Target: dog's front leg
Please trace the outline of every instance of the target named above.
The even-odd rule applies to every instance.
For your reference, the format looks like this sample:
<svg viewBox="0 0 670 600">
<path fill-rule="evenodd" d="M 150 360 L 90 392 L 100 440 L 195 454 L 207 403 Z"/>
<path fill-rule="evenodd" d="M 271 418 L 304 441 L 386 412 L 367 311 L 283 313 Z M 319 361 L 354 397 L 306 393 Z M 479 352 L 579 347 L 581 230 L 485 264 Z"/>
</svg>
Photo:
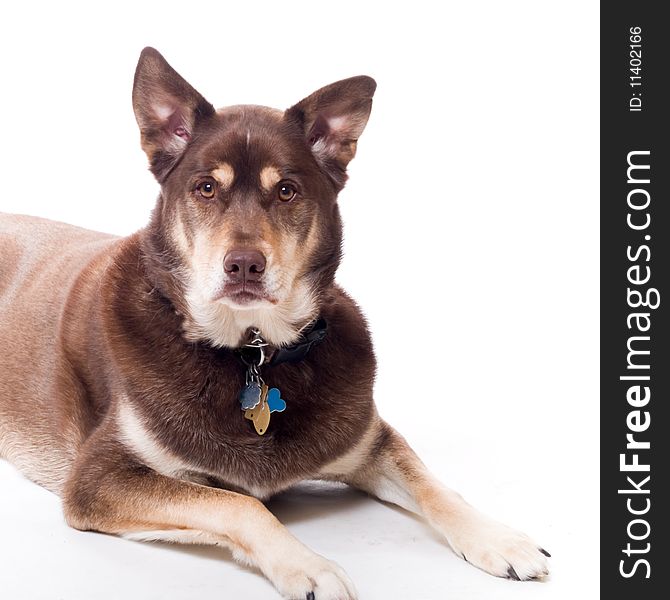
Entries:
<svg viewBox="0 0 670 600">
<path fill-rule="evenodd" d="M 463 500 L 460 495 L 444 486 L 432 476 L 401 435 L 381 420 L 371 430 L 358 448 L 351 452 L 347 460 L 341 461 L 341 465 L 347 465 L 349 472 L 336 477 L 385 501 L 398 505 L 427 519 L 432 526 L 444 536 L 456 554 L 478 567 L 494 575 L 519 580 L 541 578 L 548 574 L 547 553 L 525 535 L 510 528 L 484 515 Z"/>
<path fill-rule="evenodd" d="M 300 542 L 255 498 L 237 493 L 179 480 L 161 475 L 139 463 L 119 443 L 99 441 L 85 446 L 64 489 L 63 502 L 66 521 L 77 529 L 99 531 L 137 540 L 161 540 L 173 542 L 220 545 L 229 547 L 237 560 L 258 567 L 286 598 L 304 600 L 355 600 L 356 592 L 349 578 L 339 566 L 315 553 Z"/>
</svg>

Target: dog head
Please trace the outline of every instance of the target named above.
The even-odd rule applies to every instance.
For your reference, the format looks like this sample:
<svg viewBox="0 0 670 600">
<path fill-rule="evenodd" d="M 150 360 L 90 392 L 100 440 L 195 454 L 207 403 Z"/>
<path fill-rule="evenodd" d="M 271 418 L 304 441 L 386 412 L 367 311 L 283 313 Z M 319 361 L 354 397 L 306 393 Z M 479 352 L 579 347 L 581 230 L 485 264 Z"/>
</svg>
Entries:
<svg viewBox="0 0 670 600">
<path fill-rule="evenodd" d="M 269 342 L 280 346 L 298 338 L 300 329 L 317 316 L 320 295 L 332 282 L 340 260 L 342 232 L 336 199 L 346 180 L 346 167 L 356 152 L 356 143 L 367 122 L 376 85 L 370 77 L 355 77 L 327 85 L 285 111 L 256 106 L 235 106 L 216 110 L 151 47 L 141 53 L 135 76 L 132 102 L 150 167 L 162 189 L 143 241 L 148 267 L 155 284 L 184 316 L 184 335 L 191 341 L 204 340 L 215 346 L 238 346 L 249 327 L 258 327 Z"/>
</svg>

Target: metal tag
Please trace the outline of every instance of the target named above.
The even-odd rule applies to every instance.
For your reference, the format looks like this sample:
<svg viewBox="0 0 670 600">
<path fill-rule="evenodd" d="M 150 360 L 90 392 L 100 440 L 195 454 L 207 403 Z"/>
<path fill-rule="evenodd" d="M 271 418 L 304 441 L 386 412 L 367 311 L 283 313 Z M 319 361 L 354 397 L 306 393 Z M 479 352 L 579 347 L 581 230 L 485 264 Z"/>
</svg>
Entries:
<svg viewBox="0 0 670 600">
<path fill-rule="evenodd" d="M 261 384 L 256 381 L 251 381 L 241 391 L 239 398 L 242 410 L 247 410 L 255 408 L 261 400 L 262 391 Z"/>
<path fill-rule="evenodd" d="M 260 402 L 256 407 L 245 411 L 245 418 L 252 420 L 256 431 L 258 435 L 263 435 L 267 430 L 270 420 L 270 409 L 266 399 L 268 392 L 268 387 L 263 384 Z"/>
</svg>

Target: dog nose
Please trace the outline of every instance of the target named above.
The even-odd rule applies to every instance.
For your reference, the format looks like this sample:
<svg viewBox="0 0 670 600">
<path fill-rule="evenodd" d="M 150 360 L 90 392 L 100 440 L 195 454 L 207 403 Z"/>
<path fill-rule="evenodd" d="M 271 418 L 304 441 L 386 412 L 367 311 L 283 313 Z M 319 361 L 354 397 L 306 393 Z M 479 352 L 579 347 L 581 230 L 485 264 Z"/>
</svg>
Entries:
<svg viewBox="0 0 670 600">
<path fill-rule="evenodd" d="M 224 259 L 224 270 L 231 280 L 237 282 L 253 282 L 261 280 L 266 264 L 266 258 L 261 252 L 251 249 L 235 249 L 228 252 Z"/>
</svg>

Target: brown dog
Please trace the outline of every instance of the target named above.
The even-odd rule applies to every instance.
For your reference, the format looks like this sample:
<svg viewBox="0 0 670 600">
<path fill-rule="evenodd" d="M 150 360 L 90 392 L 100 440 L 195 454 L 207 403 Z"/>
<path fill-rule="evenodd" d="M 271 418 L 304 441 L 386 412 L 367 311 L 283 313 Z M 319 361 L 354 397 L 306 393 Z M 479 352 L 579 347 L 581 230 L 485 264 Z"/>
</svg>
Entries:
<svg viewBox="0 0 670 600">
<path fill-rule="evenodd" d="M 497 576 L 529 580 L 547 575 L 547 553 L 525 536 L 482 515 L 455 493 L 436 482 L 399 434 L 377 416 L 371 392 L 376 362 L 365 322 L 355 303 L 333 283 L 343 236 L 336 200 L 370 112 L 376 82 L 362 75 L 324 87 L 284 112 L 257 106 L 238 106 L 216 110 L 150 47 L 141 52 L 132 96 L 143 147 L 162 189 L 149 225 L 135 235 L 121 239 L 35 218 L 4 215 L 0 219 L 0 454 L 36 482 L 61 495 L 66 519 L 71 526 L 139 539 L 227 545 L 238 560 L 257 566 L 286 598 L 355 599 L 354 587 L 341 568 L 311 551 L 290 534 L 259 501 L 304 479 L 340 480 L 425 517 L 465 560 Z"/>
</svg>

